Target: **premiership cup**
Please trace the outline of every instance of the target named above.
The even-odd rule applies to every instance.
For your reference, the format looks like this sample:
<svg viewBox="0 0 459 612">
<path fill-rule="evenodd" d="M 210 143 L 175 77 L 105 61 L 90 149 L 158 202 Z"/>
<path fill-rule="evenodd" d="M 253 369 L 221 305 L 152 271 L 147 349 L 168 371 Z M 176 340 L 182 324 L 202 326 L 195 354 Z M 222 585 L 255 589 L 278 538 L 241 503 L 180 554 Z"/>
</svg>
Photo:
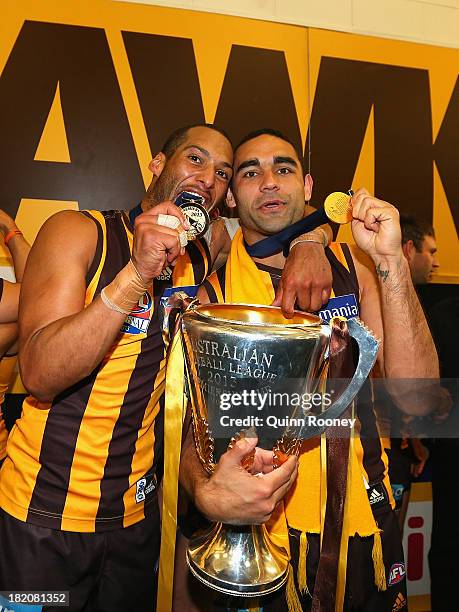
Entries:
<svg viewBox="0 0 459 612">
<path fill-rule="evenodd" d="M 290 393 L 307 394 L 323 392 L 325 388 L 332 328 L 316 316 L 296 311 L 292 319 L 286 319 L 278 307 L 238 304 L 218 304 L 200 305 L 197 301 L 191 302 L 182 294 L 174 294 L 170 299 L 165 312 L 179 311 L 186 370 L 186 382 L 191 403 L 193 428 L 196 451 L 205 470 L 212 475 L 219 458 L 241 437 L 258 435 L 258 446 L 273 450 L 274 467 L 278 467 L 288 456 L 299 453 L 302 441 L 321 434 L 327 427 L 323 425 L 285 427 L 276 439 L 267 440 L 252 428 L 232 426 L 215 434 L 215 424 L 221 414 L 221 397 L 223 393 L 242 393 L 247 387 L 286 391 L 287 387 Z M 187 562 L 194 576 L 211 588 L 228 595 L 253 597 L 273 593 L 286 582 L 289 562 L 286 550 L 272 541 L 264 524 L 243 526 L 217 523 L 191 537 L 187 553 Z M 346 322 L 350 336 L 356 340 L 359 350 L 358 362 L 353 377 L 337 400 L 327 408 L 319 407 L 321 420 L 338 418 L 350 404 L 365 381 L 375 361 L 379 343 L 357 318 Z M 291 408 L 291 416 L 305 415 L 302 407 Z M 165 325 L 169 325 L 170 317 L 166 314 Z M 243 466 L 250 467 L 250 456 Z M 301 424 L 302 419 L 291 419 Z"/>
</svg>

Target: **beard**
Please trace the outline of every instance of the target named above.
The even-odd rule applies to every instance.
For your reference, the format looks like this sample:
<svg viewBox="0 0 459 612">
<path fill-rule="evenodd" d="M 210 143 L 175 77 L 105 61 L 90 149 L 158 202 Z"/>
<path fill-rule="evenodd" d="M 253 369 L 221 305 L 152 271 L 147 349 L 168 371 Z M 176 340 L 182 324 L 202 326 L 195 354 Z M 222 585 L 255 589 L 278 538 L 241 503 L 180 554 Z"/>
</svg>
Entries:
<svg viewBox="0 0 459 612">
<path fill-rule="evenodd" d="M 155 182 L 149 189 L 147 192 L 148 201 L 153 205 L 158 204 L 167 200 L 174 200 L 177 194 L 175 193 L 177 184 L 176 180 L 168 170 L 166 165 L 163 171 Z"/>
</svg>

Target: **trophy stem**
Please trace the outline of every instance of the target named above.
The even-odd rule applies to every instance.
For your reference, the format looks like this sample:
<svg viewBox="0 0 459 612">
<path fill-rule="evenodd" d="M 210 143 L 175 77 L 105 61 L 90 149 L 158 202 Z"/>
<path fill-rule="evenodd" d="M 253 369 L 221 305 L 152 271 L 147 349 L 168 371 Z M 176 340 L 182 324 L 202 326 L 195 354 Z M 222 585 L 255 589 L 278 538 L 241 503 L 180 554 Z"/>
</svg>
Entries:
<svg viewBox="0 0 459 612">
<path fill-rule="evenodd" d="M 191 538 L 187 552 L 187 561 L 193 576 L 211 588 L 228 595 L 250 597 L 266 595 L 275 591 L 284 585 L 287 579 L 289 558 L 286 550 L 271 540 L 265 525 L 253 525 L 239 526 L 217 523 L 204 530 L 199 532 Z"/>
</svg>

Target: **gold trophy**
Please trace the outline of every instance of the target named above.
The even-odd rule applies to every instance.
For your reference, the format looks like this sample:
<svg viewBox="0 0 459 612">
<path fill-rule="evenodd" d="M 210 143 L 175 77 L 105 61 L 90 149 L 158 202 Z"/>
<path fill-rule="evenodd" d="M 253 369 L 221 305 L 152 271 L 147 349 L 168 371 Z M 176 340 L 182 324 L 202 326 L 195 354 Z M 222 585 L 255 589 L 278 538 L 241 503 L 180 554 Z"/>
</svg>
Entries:
<svg viewBox="0 0 459 612">
<path fill-rule="evenodd" d="M 319 435 L 326 429 L 326 425 L 310 423 L 307 417 L 315 412 L 320 415 L 319 423 L 339 417 L 352 401 L 368 376 L 376 358 L 378 343 L 370 332 L 356 319 L 347 320 L 349 335 L 356 340 L 359 350 L 358 362 L 353 377 L 338 399 L 325 408 L 323 404 L 309 411 L 298 405 L 288 407 L 289 414 L 288 425 L 276 431 L 277 439 L 268 439 L 257 425 L 261 421 L 238 420 L 230 427 L 222 426 L 222 420 L 230 421 L 228 410 L 222 410 L 222 398 L 247 395 L 248 390 L 273 397 L 277 391 L 304 396 L 324 393 L 332 328 L 316 316 L 296 311 L 292 319 L 286 319 L 278 307 L 240 304 L 216 304 L 202 305 L 178 293 L 170 297 L 166 307 L 165 328 L 169 327 L 172 312 L 180 313 L 178 321 L 182 331 L 188 393 L 191 402 L 194 437 L 197 453 L 205 470 L 211 475 L 221 455 L 241 437 L 257 435 L 259 446 L 273 450 L 275 468 L 290 455 L 299 453 L 302 440 Z M 285 550 L 271 541 L 265 525 L 249 525 L 245 526 L 217 523 L 191 537 L 187 554 L 187 562 L 194 576 L 211 588 L 228 595 L 254 597 L 269 594 L 282 586 L 287 580 L 288 556 Z M 270 409 L 271 419 L 276 411 Z"/>
</svg>

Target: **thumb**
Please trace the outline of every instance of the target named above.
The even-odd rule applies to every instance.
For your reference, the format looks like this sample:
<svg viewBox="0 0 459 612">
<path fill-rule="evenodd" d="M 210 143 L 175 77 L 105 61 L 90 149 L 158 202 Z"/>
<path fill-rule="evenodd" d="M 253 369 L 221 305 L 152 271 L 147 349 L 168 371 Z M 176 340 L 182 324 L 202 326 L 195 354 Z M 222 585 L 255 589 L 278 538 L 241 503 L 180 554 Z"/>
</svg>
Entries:
<svg viewBox="0 0 459 612">
<path fill-rule="evenodd" d="M 244 438 L 237 441 L 233 448 L 229 450 L 222 456 L 221 461 L 227 466 L 234 466 L 241 467 L 241 463 L 245 456 L 251 453 L 255 448 L 259 438 Z"/>
</svg>

